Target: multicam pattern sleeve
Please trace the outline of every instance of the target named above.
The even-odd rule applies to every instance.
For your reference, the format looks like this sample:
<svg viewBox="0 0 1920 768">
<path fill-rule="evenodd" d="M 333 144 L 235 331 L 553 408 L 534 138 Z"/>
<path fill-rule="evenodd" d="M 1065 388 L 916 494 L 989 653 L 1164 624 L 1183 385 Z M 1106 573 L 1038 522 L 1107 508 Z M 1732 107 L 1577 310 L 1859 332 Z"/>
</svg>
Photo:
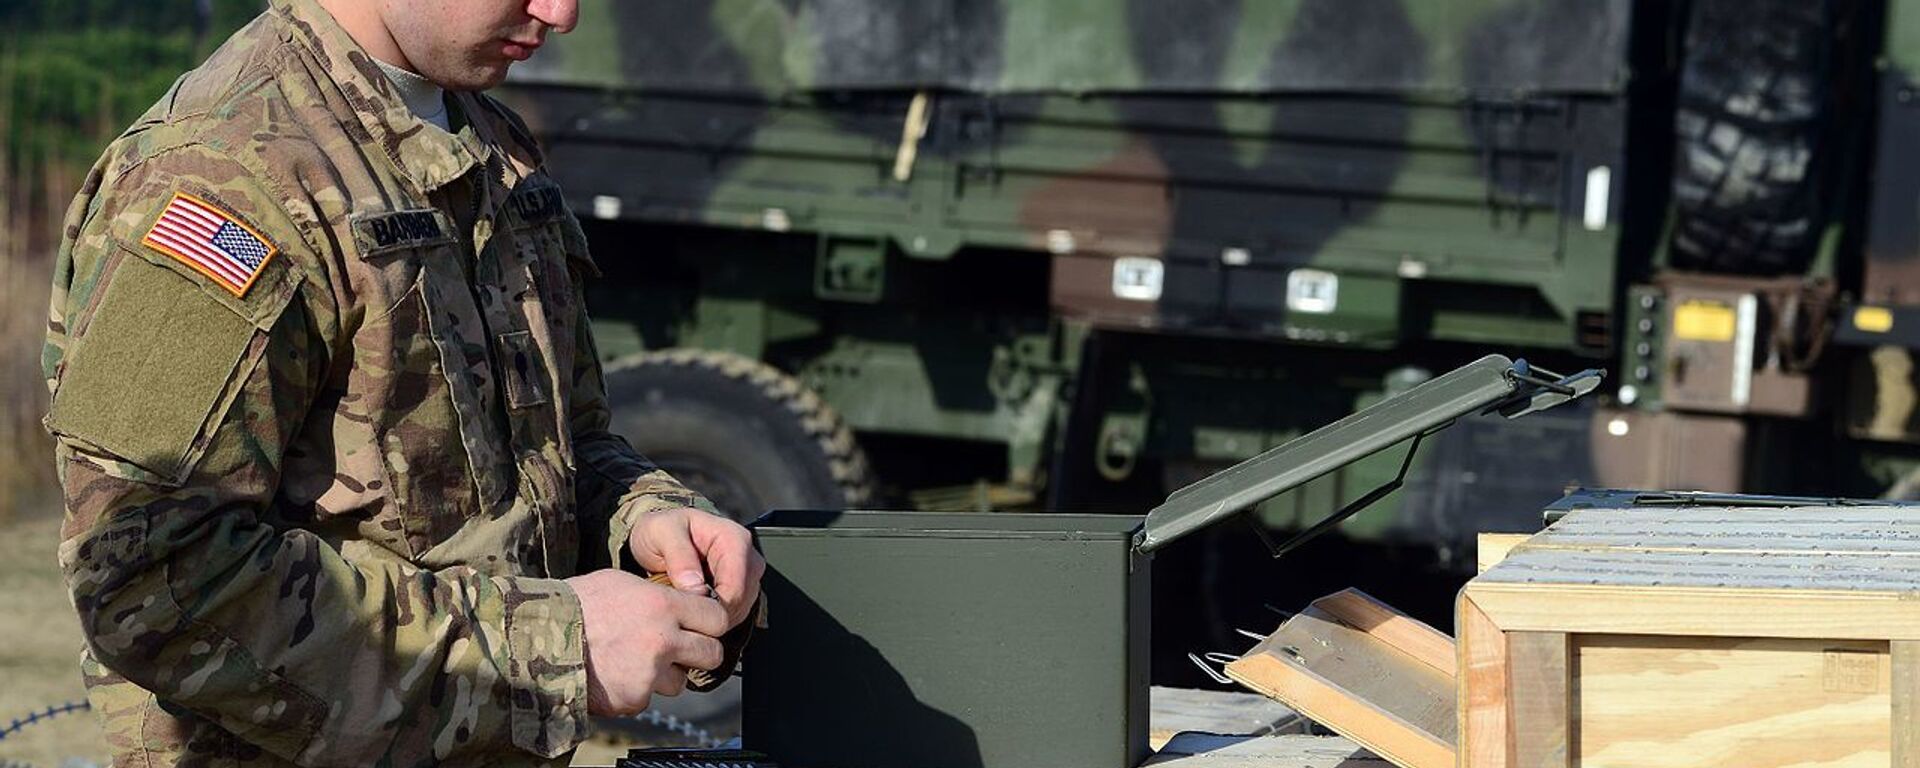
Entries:
<svg viewBox="0 0 1920 768">
<path fill-rule="evenodd" d="M 581 530 L 581 571 L 632 564 L 624 555 L 631 532 L 640 517 L 650 512 L 689 506 L 715 514 L 722 514 L 709 500 L 688 488 L 610 431 L 611 414 L 606 395 L 603 370 L 587 317 L 581 278 L 598 276 L 577 224 L 569 221 L 567 239 L 576 290 L 574 306 L 579 313 L 572 385 L 573 405 L 569 417 L 574 439 L 573 449 L 579 466 L 574 484 Z"/>
<path fill-rule="evenodd" d="M 47 424 L 56 437 L 67 511 L 59 555 L 92 659 L 168 704 L 182 707 L 279 759 L 309 765 L 523 762 L 567 754 L 587 732 L 580 604 L 562 580 L 483 574 L 464 565 L 429 571 L 398 559 L 349 561 L 296 510 L 275 504 L 287 451 L 311 410 L 326 405 L 332 373 L 353 361 L 337 358 L 339 328 L 363 311 L 340 300 L 320 252 L 275 202 L 280 199 L 225 155 L 188 145 L 161 152 L 109 153 L 72 209 L 55 283 L 44 372 L 55 395 Z M 171 195 L 183 189 L 259 233 L 277 249 L 243 293 L 216 284 L 173 255 L 141 245 Z M 141 739 L 138 726 L 120 733 L 109 722 L 109 739 Z M 114 744 L 115 752 L 142 751 L 141 745 Z"/>
</svg>

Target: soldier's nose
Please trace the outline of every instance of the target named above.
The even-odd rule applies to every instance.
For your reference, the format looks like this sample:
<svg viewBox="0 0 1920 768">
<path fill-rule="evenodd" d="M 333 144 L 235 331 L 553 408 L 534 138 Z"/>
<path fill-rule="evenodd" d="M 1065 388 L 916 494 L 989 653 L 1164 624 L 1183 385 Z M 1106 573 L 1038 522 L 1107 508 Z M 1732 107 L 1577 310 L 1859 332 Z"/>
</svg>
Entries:
<svg viewBox="0 0 1920 768">
<path fill-rule="evenodd" d="M 538 21 L 563 34 L 572 30 L 577 22 L 578 6 L 577 0 L 529 0 L 527 10 L 528 14 Z"/>
</svg>

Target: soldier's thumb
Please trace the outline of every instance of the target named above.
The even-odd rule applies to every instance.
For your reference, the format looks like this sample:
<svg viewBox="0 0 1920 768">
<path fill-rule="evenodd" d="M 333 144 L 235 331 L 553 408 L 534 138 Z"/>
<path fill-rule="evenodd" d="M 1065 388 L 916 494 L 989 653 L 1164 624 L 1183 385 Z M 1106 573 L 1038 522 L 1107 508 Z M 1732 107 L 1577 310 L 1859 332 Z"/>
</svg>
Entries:
<svg viewBox="0 0 1920 768">
<path fill-rule="evenodd" d="M 704 596 L 708 593 L 704 567 L 700 556 L 686 527 L 682 524 L 655 542 L 672 584 L 679 590 Z"/>
</svg>

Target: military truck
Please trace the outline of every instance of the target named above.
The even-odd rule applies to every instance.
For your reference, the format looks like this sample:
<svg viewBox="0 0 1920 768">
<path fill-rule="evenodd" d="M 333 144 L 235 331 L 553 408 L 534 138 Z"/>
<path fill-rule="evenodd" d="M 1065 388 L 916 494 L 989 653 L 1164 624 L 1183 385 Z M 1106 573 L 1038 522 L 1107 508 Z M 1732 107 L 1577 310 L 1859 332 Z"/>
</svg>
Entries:
<svg viewBox="0 0 1920 768">
<path fill-rule="evenodd" d="M 590 240 L 599 275 L 588 298 L 622 433 L 728 510 L 894 506 L 1140 512 L 1176 488 L 1496 348 L 1567 370 L 1603 365 L 1616 371 L 1598 403 L 1515 424 L 1475 424 L 1438 436 L 1390 507 L 1346 522 L 1351 538 L 1419 544 L 1461 563 L 1472 532 L 1534 526 L 1533 513 L 1571 484 L 1784 493 L 1911 494 L 1919 428 L 1912 347 L 1920 342 L 1920 110 L 1911 79 L 1920 69 L 1920 2 L 1901 0 L 658 0 L 584 5 L 579 28 L 518 70 L 502 94 L 527 117 Z M 1277 529 L 1312 519 L 1393 477 L 1396 458 L 1360 463 L 1262 508 Z"/>
</svg>

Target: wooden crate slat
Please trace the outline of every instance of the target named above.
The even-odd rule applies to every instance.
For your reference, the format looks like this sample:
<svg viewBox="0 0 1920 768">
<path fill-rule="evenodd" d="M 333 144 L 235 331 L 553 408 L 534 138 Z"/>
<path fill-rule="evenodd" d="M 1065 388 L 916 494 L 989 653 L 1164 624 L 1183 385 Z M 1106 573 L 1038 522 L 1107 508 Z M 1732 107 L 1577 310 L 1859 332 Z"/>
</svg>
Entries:
<svg viewBox="0 0 1920 768">
<path fill-rule="evenodd" d="M 1567 768 L 1570 764 L 1568 730 L 1570 699 L 1569 637 L 1563 633 L 1527 632 L 1508 632 L 1507 636 L 1510 690 L 1508 696 L 1512 725 L 1510 750 L 1516 765 L 1531 768 Z"/>
<path fill-rule="evenodd" d="M 1501 533 L 1492 533 L 1482 532 L 1477 535 L 1476 546 L 1476 573 L 1483 573 L 1505 558 L 1513 548 L 1529 540 L 1533 536 L 1529 534 Z"/>
<path fill-rule="evenodd" d="M 1348 589 L 1314 601 L 1310 606 L 1347 626 L 1369 635 L 1451 677 L 1455 674 L 1455 646 L 1452 638 L 1424 623 L 1402 613 L 1356 589 Z"/>
<path fill-rule="evenodd" d="M 1856 553 L 1809 553 L 1643 550 L 1620 548 L 1579 549 L 1522 544 L 1477 579 L 1487 582 L 1534 583 L 1600 583 L 1624 586 L 1637 586 L 1899 592 L 1920 590 L 1920 556 Z"/>
<path fill-rule="evenodd" d="M 1464 591 L 1457 602 L 1456 624 L 1459 635 L 1459 667 L 1457 697 L 1460 765 L 1478 768 L 1506 768 L 1510 762 L 1507 642 L 1505 635 Z"/>
<path fill-rule="evenodd" d="M 1868 553 L 1920 555 L 1920 510 L 1910 506 L 1868 506 L 1821 508 L 1811 514 L 1808 508 L 1777 508 L 1745 507 L 1696 509 L 1667 507 L 1575 511 L 1526 543 L 1531 547 L 1598 547 L 1651 550 L 1666 549 L 1771 552 L 1830 553 Z"/>
<path fill-rule="evenodd" d="M 1920 641 L 1906 640 L 1891 641 L 1891 729 L 1892 733 L 1891 764 L 1894 768 L 1920 768 Z"/>
<path fill-rule="evenodd" d="M 1761 637 L 1864 639 L 1920 639 L 1920 600 L 1909 594 L 1880 592 L 1817 592 L 1798 590 L 1689 589 L 1578 584 L 1475 583 L 1466 588 L 1480 608 L 1493 617 L 1494 624 L 1506 630 L 1707 636 L 1734 635 Z"/>
<path fill-rule="evenodd" d="M 1456 719 L 1453 707 L 1456 687 L 1450 661 L 1434 662 L 1436 647 L 1451 656 L 1451 640 L 1437 630 L 1399 614 L 1359 592 L 1352 590 L 1317 601 L 1289 620 L 1240 658 L 1226 666 L 1226 674 L 1249 688 L 1274 698 L 1403 768 L 1447 768 L 1455 764 Z"/>
<path fill-rule="evenodd" d="M 1250 737 L 1188 732 L 1177 736 L 1140 767 L 1187 768 L 1387 768 L 1389 762 L 1369 753 L 1350 740 L 1334 736 L 1278 735 Z"/>
<path fill-rule="evenodd" d="M 1581 765 L 1674 768 L 1709 765 L 1772 768 L 1791 766 L 1887 766 L 1889 759 L 1890 678 L 1885 642 L 1816 639 L 1584 635 L 1575 637 L 1574 652 L 1578 675 L 1575 708 L 1579 715 L 1576 752 Z"/>
</svg>

